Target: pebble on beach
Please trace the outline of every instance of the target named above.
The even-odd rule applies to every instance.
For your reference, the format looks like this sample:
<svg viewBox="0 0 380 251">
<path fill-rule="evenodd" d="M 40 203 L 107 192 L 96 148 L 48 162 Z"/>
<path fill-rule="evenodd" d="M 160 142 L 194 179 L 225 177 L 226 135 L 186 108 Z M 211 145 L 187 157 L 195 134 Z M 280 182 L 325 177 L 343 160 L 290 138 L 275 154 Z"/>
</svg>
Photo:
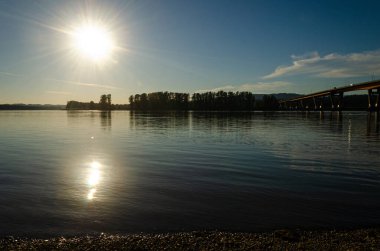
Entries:
<svg viewBox="0 0 380 251">
<path fill-rule="evenodd" d="M 152 234 L 143 233 L 139 234 L 113 235 L 102 234 L 95 236 L 59 237 L 46 239 L 13 237 L 11 236 L 0 238 L 0 250 L 380 250 L 380 229 L 359 229 L 361 230 L 331 231 L 321 231 L 281 230 L 265 233 L 245 233 L 213 232 L 195 232 Z"/>
</svg>

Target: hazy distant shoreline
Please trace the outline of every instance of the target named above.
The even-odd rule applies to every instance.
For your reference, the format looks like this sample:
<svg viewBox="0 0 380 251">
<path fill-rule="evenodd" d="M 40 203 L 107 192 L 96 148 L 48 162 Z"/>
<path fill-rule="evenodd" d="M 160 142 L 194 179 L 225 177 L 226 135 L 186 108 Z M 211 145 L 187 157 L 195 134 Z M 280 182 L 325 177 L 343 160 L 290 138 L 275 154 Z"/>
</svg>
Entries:
<svg viewBox="0 0 380 251">
<path fill-rule="evenodd" d="M 259 102 L 249 109 L 226 106 L 222 107 L 211 107 L 206 104 L 202 104 L 195 107 L 181 106 L 181 105 L 170 107 L 166 107 L 157 105 L 149 106 L 146 104 L 140 107 L 135 104 L 134 105 L 128 104 L 110 104 L 108 108 L 102 110 L 98 103 L 90 102 L 69 101 L 67 105 L 53 104 L 26 104 L 22 103 L 10 104 L 0 104 L 0 110 L 82 110 L 86 111 L 95 110 L 103 111 L 118 110 L 142 111 L 146 112 L 179 111 L 220 111 L 224 112 L 235 111 L 272 111 L 281 110 L 278 105 L 277 100 L 281 100 L 288 99 L 292 97 L 299 96 L 299 94 L 294 94 L 281 93 L 277 94 L 272 94 L 268 95 L 260 94 L 253 94 L 255 102 Z M 344 111 L 368 111 L 368 99 L 367 95 L 349 95 L 344 97 L 344 105 L 342 109 Z M 273 97 L 276 104 L 268 104 L 264 105 L 262 100 L 264 96 L 267 97 Z M 325 100 L 324 111 L 331 111 L 329 102 Z M 305 111 L 314 111 L 313 106 L 309 104 L 309 108 L 303 109 Z"/>
<path fill-rule="evenodd" d="M 66 105 L 60 105 L 42 104 L 0 104 L 0 110 L 65 110 Z"/>
</svg>

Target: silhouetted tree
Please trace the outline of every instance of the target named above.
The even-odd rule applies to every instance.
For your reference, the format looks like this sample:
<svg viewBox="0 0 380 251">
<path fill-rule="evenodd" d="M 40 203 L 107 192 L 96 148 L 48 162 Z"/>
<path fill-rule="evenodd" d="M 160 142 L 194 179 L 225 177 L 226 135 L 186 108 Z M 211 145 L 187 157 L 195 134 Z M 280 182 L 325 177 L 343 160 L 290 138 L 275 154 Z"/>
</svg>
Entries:
<svg viewBox="0 0 380 251">
<path fill-rule="evenodd" d="M 95 105 L 94 101 L 90 101 L 89 109 L 93 110 L 94 108 L 95 110 Z"/>
<path fill-rule="evenodd" d="M 127 104 L 112 104 L 111 95 L 112 94 L 104 94 L 100 96 L 100 100 L 98 104 L 92 101 L 88 102 L 69 101 L 67 102 L 66 109 L 70 110 L 71 109 L 79 109 L 86 110 L 91 109 L 108 110 L 116 110 L 114 109 L 122 110 L 126 110 L 131 108 L 131 105 Z M 130 98 L 130 103 L 133 104 L 133 95 L 132 97 L 132 101 Z"/>
<path fill-rule="evenodd" d="M 68 101 L 66 107 L 66 109 L 71 110 L 77 110 L 90 109 L 90 103 L 74 101 Z"/>
<path fill-rule="evenodd" d="M 134 105 L 134 97 L 132 94 L 129 98 L 129 102 L 131 110 L 132 108 L 133 110 L 135 106 Z"/>
<path fill-rule="evenodd" d="M 108 109 L 111 109 L 111 94 L 107 94 L 107 103 Z"/>
<path fill-rule="evenodd" d="M 146 93 L 142 93 L 140 97 L 141 109 L 145 110 L 147 109 L 149 104 L 148 103 L 148 95 Z"/>
<path fill-rule="evenodd" d="M 228 111 L 239 110 L 254 110 L 255 99 L 254 95 L 250 92 L 229 92 L 219 91 L 217 92 L 208 92 L 200 94 L 201 93 L 194 93 L 192 96 L 191 105 L 191 109 L 196 110 L 224 110 Z"/>
<path fill-rule="evenodd" d="M 100 109 L 103 110 L 109 110 L 110 107 L 108 102 L 108 98 L 106 94 L 104 94 L 100 96 L 100 102 L 99 100 Z"/>
<path fill-rule="evenodd" d="M 142 110 L 186 110 L 190 109 L 197 110 L 254 110 L 255 98 L 251 92 L 229 92 L 219 91 L 217 92 L 194 93 L 189 101 L 190 95 L 187 93 L 159 92 L 138 94 L 130 97 L 129 102 L 130 100 L 131 109 Z"/>
<path fill-rule="evenodd" d="M 264 95 L 263 98 L 263 109 L 268 110 L 277 110 L 279 106 L 279 105 L 278 101 L 274 95 Z"/>
</svg>

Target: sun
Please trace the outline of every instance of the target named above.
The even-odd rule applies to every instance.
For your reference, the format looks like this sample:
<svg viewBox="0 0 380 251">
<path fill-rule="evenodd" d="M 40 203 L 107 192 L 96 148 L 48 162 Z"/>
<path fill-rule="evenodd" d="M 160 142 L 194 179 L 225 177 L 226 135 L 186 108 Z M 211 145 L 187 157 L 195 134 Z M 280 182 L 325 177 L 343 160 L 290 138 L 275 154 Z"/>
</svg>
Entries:
<svg viewBox="0 0 380 251">
<path fill-rule="evenodd" d="M 115 48 L 111 33 L 104 27 L 100 25 L 96 24 L 87 24 L 77 27 L 72 33 L 72 44 L 74 48 L 78 53 L 84 57 L 92 60 L 96 62 L 101 62 L 111 57 L 112 52 Z"/>
</svg>

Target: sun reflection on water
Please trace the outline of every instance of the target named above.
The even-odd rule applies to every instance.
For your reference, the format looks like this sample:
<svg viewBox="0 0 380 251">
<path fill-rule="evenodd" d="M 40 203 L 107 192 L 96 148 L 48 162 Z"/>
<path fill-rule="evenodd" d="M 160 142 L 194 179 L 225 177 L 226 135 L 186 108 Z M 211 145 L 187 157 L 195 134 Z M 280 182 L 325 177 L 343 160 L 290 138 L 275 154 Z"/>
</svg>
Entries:
<svg viewBox="0 0 380 251">
<path fill-rule="evenodd" d="M 90 190 L 87 195 L 87 199 L 90 200 L 92 200 L 97 197 L 95 197 L 96 189 L 96 185 L 98 185 L 101 179 L 101 172 L 100 167 L 101 169 L 101 165 L 99 162 L 95 161 L 93 161 L 90 165 L 89 173 L 87 179 L 87 184 L 89 185 L 90 189 Z"/>
<path fill-rule="evenodd" d="M 87 181 L 88 185 L 93 186 L 97 185 L 99 183 L 101 174 L 99 168 L 100 170 L 100 163 L 93 161 L 95 162 L 92 162 L 90 166 L 91 166 L 90 172 Z"/>
<path fill-rule="evenodd" d="M 91 188 L 93 189 L 90 189 L 89 193 L 87 195 L 87 199 L 89 200 L 93 200 L 94 198 L 94 194 L 96 193 L 96 189 L 95 188 Z"/>
</svg>

